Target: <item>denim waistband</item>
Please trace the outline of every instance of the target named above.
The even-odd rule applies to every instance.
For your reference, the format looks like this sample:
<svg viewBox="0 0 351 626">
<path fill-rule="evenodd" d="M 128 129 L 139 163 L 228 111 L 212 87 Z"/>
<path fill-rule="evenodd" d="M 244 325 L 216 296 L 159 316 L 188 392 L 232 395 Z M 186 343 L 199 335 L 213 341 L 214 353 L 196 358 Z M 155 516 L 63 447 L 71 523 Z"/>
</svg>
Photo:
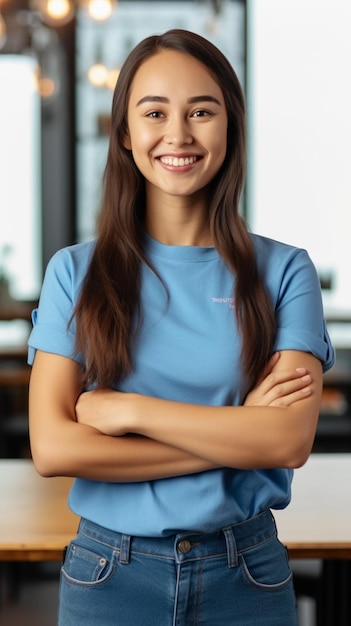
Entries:
<svg viewBox="0 0 351 626">
<path fill-rule="evenodd" d="M 163 537 L 144 537 L 122 534 L 105 528 L 84 518 L 79 523 L 79 533 L 116 550 L 119 554 L 119 562 L 128 564 L 132 552 L 140 554 L 165 558 L 173 559 L 180 563 L 185 561 L 216 557 L 227 554 L 229 567 L 235 567 L 238 562 L 238 553 L 260 544 L 276 535 L 276 527 L 274 518 L 270 510 L 266 510 L 258 515 L 247 520 L 211 533 L 182 532 L 175 535 Z"/>
</svg>

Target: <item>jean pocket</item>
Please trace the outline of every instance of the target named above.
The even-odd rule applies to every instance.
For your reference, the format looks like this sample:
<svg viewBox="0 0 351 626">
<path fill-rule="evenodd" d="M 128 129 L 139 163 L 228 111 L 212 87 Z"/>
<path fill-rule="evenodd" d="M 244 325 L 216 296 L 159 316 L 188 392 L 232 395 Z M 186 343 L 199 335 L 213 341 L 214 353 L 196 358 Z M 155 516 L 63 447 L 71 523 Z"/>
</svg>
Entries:
<svg viewBox="0 0 351 626">
<path fill-rule="evenodd" d="M 289 585 L 292 581 L 292 574 L 286 549 L 277 537 L 273 537 L 259 545 L 244 552 L 239 556 L 241 569 L 245 580 L 253 587 L 269 591 L 280 590 Z"/>
<path fill-rule="evenodd" d="M 72 541 L 67 550 L 62 568 L 62 576 L 69 582 L 90 587 L 104 584 L 112 575 L 116 566 L 116 556 L 112 549 L 108 555 L 80 545 Z"/>
</svg>

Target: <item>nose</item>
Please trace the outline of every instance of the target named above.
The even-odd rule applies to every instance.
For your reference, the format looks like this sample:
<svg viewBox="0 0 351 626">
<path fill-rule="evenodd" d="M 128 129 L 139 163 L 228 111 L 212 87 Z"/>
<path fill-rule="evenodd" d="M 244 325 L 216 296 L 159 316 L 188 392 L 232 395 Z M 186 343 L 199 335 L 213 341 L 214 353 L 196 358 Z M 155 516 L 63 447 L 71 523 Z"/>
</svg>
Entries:
<svg viewBox="0 0 351 626">
<path fill-rule="evenodd" d="M 167 144 L 177 146 L 181 146 L 185 144 L 191 144 L 193 140 L 187 121 L 187 120 L 180 116 L 174 116 L 169 119 L 167 126 L 165 130 L 164 139 Z"/>
</svg>

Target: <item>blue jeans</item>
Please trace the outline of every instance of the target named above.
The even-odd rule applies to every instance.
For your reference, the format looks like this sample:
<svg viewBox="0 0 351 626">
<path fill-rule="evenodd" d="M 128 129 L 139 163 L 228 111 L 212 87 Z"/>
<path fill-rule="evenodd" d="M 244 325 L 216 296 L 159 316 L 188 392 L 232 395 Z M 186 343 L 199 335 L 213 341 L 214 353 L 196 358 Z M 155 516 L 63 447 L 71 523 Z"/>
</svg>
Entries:
<svg viewBox="0 0 351 626">
<path fill-rule="evenodd" d="M 60 585 L 59 626 L 258 626 L 297 626 L 296 604 L 291 572 L 285 547 L 277 539 L 275 522 L 270 511 L 265 511 L 256 517 L 212 534 L 186 533 L 164 538 L 133 537 L 112 532 L 86 520 L 81 520 L 77 537 L 68 547 L 62 569 Z"/>
</svg>

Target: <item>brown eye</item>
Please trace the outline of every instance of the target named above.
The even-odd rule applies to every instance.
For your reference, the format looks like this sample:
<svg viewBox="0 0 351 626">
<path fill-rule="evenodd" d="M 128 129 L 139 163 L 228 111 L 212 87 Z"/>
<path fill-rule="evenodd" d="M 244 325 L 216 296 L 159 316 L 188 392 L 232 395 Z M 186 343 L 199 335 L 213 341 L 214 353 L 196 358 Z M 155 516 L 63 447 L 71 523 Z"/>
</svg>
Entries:
<svg viewBox="0 0 351 626">
<path fill-rule="evenodd" d="M 205 117 L 211 115 L 211 114 L 209 111 L 201 109 L 198 109 L 192 113 L 192 117 L 197 117 L 197 118 L 201 117 Z"/>
<path fill-rule="evenodd" d="M 161 112 L 157 111 L 151 111 L 145 116 L 153 119 L 157 119 L 163 116 Z"/>
</svg>

